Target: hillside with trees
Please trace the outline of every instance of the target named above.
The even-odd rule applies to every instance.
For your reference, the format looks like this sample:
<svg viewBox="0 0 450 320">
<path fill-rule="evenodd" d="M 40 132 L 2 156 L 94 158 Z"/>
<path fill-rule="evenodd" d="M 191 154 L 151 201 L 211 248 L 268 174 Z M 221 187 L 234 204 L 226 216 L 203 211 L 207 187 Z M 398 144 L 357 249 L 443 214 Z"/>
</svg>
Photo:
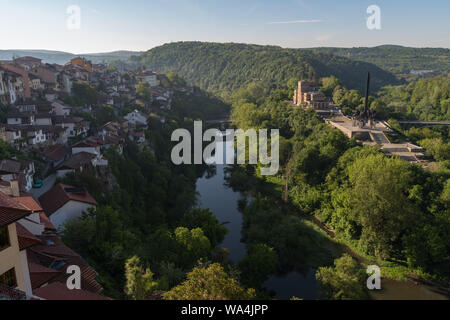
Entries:
<svg viewBox="0 0 450 320">
<path fill-rule="evenodd" d="M 427 170 L 421 166 L 412 164 L 395 157 L 389 158 L 375 147 L 364 147 L 323 123 L 314 111 L 291 107 L 276 93 L 263 99 L 252 96 L 254 89 L 251 85 L 246 94 L 242 92 L 234 99 L 232 117 L 239 128 L 280 128 L 280 171 L 277 177 L 263 177 L 258 175 L 258 166 L 236 166 L 232 169 L 230 182 L 233 187 L 259 194 L 255 201 L 245 206 L 243 211 L 248 223 L 244 229 L 247 241 L 272 247 L 278 255 L 281 264 L 288 266 L 301 260 L 295 253 L 311 261 L 317 260 L 300 246 L 295 249 L 291 243 L 308 243 L 308 241 L 291 241 L 284 243 L 280 240 L 289 235 L 287 226 L 282 233 L 276 233 L 277 227 L 283 224 L 283 219 L 269 220 L 283 207 L 280 203 L 281 199 L 287 200 L 286 205 L 295 207 L 298 211 L 284 210 L 298 219 L 298 215 L 309 216 L 328 226 L 338 239 L 380 266 L 385 277 L 406 279 L 409 275 L 416 275 L 448 284 L 450 277 L 449 204 L 448 200 L 449 172 L 445 170 L 448 148 L 438 142 L 448 142 L 448 137 L 431 132 L 410 132 L 435 147 L 436 159 L 442 161 L 442 169 L 438 171 Z M 317 278 L 323 283 L 324 295 L 333 298 L 342 298 L 333 290 L 337 287 L 329 280 L 328 271 L 322 271 Z M 342 278 L 350 284 L 355 281 L 343 274 Z M 295 232 L 308 238 L 308 232 Z M 339 274 L 339 262 L 335 265 Z M 293 229 L 294 223 L 288 224 Z"/>
<path fill-rule="evenodd" d="M 196 180 L 203 175 L 207 168 L 203 166 L 175 166 L 171 160 L 171 151 L 175 143 L 168 143 L 174 130 L 180 128 L 187 128 L 193 131 L 193 119 L 203 119 L 210 114 L 221 114 L 227 106 L 222 102 L 201 92 L 191 95 L 177 91 L 174 96 L 173 107 L 164 124 L 158 118 L 150 118 L 149 128 L 145 132 L 150 147 L 141 148 L 134 142 L 128 140 L 122 155 L 114 148 L 105 153 L 108 159 L 110 168 L 117 182 L 112 191 L 108 192 L 106 185 L 89 170 L 85 170 L 82 174 L 66 176 L 62 181 L 73 186 L 86 188 L 99 204 L 97 208 L 88 212 L 81 218 L 70 221 L 60 230 L 63 241 L 83 256 L 89 264 L 99 272 L 99 280 L 104 287 L 106 296 L 117 298 L 144 299 L 159 291 L 167 291 L 181 284 L 200 260 L 217 262 L 214 254 L 228 231 L 225 226 L 221 225 L 210 211 L 197 209 Z M 236 280 L 230 290 L 241 291 Z M 230 278 L 224 274 L 224 282 Z M 234 291 L 229 292 L 236 298 Z M 169 297 L 178 297 L 175 293 Z M 242 289 L 242 294 L 248 292 Z"/>
<path fill-rule="evenodd" d="M 446 76 L 438 76 L 438 77 L 422 79 L 412 82 L 406 85 L 390 86 L 383 88 L 377 93 L 377 99 L 372 103 L 371 107 L 376 110 L 381 115 L 385 118 L 409 119 L 429 121 L 450 120 L 450 77 Z"/>
<path fill-rule="evenodd" d="M 346 58 L 305 49 L 284 49 L 280 47 L 230 43 L 226 44 L 194 42 L 178 42 L 157 47 L 133 59 L 150 69 L 164 73 L 175 72 L 183 76 L 188 82 L 199 86 L 203 89 L 217 93 L 230 93 L 253 82 L 260 82 L 267 88 L 277 88 L 284 85 L 290 79 L 294 78 L 313 79 L 317 80 L 322 77 L 333 75 L 340 79 L 346 87 L 360 90 L 364 89 L 366 72 L 371 71 L 374 89 L 387 85 L 393 85 L 398 83 L 395 76 L 372 64 L 361 62 L 356 62 Z"/>
<path fill-rule="evenodd" d="M 409 74 L 411 70 L 429 70 L 440 71 L 446 73 L 450 72 L 450 49 L 440 48 L 414 48 L 390 45 L 386 45 L 370 48 L 361 47 L 359 48 L 314 48 L 314 52 L 329 53 L 358 61 L 362 61 L 375 64 L 384 70 L 397 74 Z"/>
</svg>

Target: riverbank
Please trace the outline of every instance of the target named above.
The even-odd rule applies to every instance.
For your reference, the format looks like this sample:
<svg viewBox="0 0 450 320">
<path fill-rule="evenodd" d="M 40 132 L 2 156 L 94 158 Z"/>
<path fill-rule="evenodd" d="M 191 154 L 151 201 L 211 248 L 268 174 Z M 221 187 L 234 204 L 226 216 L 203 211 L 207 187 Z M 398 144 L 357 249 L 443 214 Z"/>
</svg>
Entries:
<svg viewBox="0 0 450 320">
<path fill-rule="evenodd" d="M 285 203 L 281 201 L 284 190 L 284 183 L 280 177 L 270 177 L 262 181 L 260 177 L 254 175 L 248 177 L 246 183 L 257 187 L 252 192 L 261 194 L 272 199 L 274 204 L 281 205 L 286 214 L 300 217 L 308 221 L 318 228 L 329 241 L 335 253 L 339 255 L 346 253 L 350 255 L 358 261 L 362 266 L 366 267 L 370 265 L 379 265 L 382 273 L 382 290 L 377 292 L 371 292 L 371 298 L 377 300 L 450 300 L 450 290 L 444 286 L 429 279 L 429 275 L 425 274 L 396 262 L 378 261 L 373 257 L 368 256 L 358 251 L 356 247 L 341 239 L 337 239 L 335 232 L 314 216 L 309 215 L 302 212 L 291 203 Z M 248 182 L 252 180 L 257 183 Z"/>
</svg>

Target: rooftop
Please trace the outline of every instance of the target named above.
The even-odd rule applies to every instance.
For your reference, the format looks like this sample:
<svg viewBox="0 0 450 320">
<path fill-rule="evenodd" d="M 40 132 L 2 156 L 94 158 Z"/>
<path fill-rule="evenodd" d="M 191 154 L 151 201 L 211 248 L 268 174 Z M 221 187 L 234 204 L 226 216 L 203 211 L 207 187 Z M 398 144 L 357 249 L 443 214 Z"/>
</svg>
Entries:
<svg viewBox="0 0 450 320">
<path fill-rule="evenodd" d="M 0 226 L 6 226 L 15 222 L 31 214 L 32 212 L 18 203 L 17 201 L 0 191 Z"/>
<path fill-rule="evenodd" d="M 72 201 L 80 202 L 90 204 L 97 206 L 98 204 L 95 200 L 85 189 L 75 188 L 74 187 L 62 184 L 58 184 L 51 189 L 46 193 L 38 199 L 47 215 L 50 216 L 59 209 L 64 206 L 67 202 Z"/>
</svg>

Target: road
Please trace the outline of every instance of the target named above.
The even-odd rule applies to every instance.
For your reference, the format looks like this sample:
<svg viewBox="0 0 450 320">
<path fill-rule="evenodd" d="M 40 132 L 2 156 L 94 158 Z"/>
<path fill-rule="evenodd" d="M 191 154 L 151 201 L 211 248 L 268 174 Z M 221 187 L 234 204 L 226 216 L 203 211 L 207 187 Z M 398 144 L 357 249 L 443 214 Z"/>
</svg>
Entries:
<svg viewBox="0 0 450 320">
<path fill-rule="evenodd" d="M 56 174 L 53 174 L 44 179 L 42 188 L 36 189 L 33 188 L 30 192 L 33 196 L 36 201 L 38 201 L 38 198 L 45 193 L 51 189 L 54 185 L 56 181 Z"/>
</svg>

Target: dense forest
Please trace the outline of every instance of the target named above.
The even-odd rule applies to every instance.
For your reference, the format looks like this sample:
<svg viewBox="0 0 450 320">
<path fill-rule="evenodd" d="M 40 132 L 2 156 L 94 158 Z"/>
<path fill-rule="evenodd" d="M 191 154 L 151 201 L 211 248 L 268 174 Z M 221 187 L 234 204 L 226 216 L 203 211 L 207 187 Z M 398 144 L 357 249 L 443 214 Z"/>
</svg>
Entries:
<svg viewBox="0 0 450 320">
<path fill-rule="evenodd" d="M 314 52 L 323 52 L 345 57 L 357 61 L 362 61 L 374 64 L 386 71 L 393 73 L 397 75 L 404 74 L 409 74 L 411 70 L 432 70 L 446 73 L 450 72 L 450 49 L 440 48 L 414 48 L 390 45 L 385 45 L 371 48 L 315 48 Z"/>
<path fill-rule="evenodd" d="M 381 89 L 376 95 L 376 99 L 370 106 L 386 118 L 425 120 L 425 121 L 450 120 L 450 77 L 446 76 L 439 76 L 437 77 L 417 80 L 405 85 L 395 86 L 388 86 Z"/>
<path fill-rule="evenodd" d="M 373 77 L 373 86 L 377 89 L 386 85 L 393 85 L 398 83 L 395 76 L 370 63 L 358 62 L 339 56 L 302 49 L 284 49 L 280 47 L 242 44 L 228 44 L 193 42 L 177 42 L 179 43 L 168 44 L 155 48 L 134 59 L 150 69 L 166 73 L 175 72 L 185 77 L 188 82 L 199 86 L 203 89 L 216 93 L 230 93 L 255 81 L 260 82 L 267 88 L 274 88 L 282 86 L 291 78 L 300 79 L 318 79 L 325 76 L 333 75 L 339 78 L 347 88 L 362 90 L 365 85 L 365 75 L 369 70 Z"/>
<path fill-rule="evenodd" d="M 294 250 L 292 242 L 288 241 L 288 248 L 280 243 L 288 233 L 281 236 L 268 226 L 282 224 L 284 219 L 271 220 L 282 207 L 279 200 L 286 199 L 284 186 L 288 186 L 287 204 L 297 207 L 297 213 L 289 211 L 293 216 L 304 215 L 317 219 L 333 230 L 337 238 L 364 256 L 382 266 L 383 273 L 389 277 L 405 279 L 408 275 L 419 275 L 448 284 L 450 265 L 450 212 L 448 198 L 450 182 L 449 165 L 445 155 L 437 159 L 442 165 L 434 170 L 428 170 L 418 165 L 411 164 L 398 158 L 388 158 L 375 147 L 364 147 L 323 123 L 313 111 L 290 107 L 279 92 L 264 99 L 251 95 L 258 91 L 250 85 L 246 94 L 241 90 L 233 103 L 233 118 L 237 126 L 243 128 L 279 128 L 282 136 L 280 143 L 280 160 L 282 167 L 279 176 L 266 178 L 257 175 L 258 170 L 249 166 L 234 167 L 230 179 L 230 184 L 243 190 L 253 190 L 259 195 L 253 203 L 245 204 L 244 216 L 252 222 L 244 230 L 250 242 L 257 241 L 274 249 L 286 265 L 295 261 L 303 261 L 294 254 L 302 251 L 302 258 L 308 257 L 308 251 L 299 247 Z M 340 274 L 339 270 L 354 269 L 353 263 L 346 258 L 336 261 L 335 268 L 325 265 L 325 269 L 320 268 L 317 277 L 322 283 L 323 294 L 330 298 L 355 298 L 355 292 L 361 292 L 360 298 L 365 298 L 364 291 L 349 290 L 347 296 L 335 296 L 340 290 L 334 286 L 344 284 L 334 281 L 330 273 L 347 281 L 348 288 L 352 288 L 357 278 Z M 421 138 L 435 134 L 437 140 L 428 140 L 439 146 L 439 141 L 447 146 L 448 136 L 433 130 L 427 133 L 425 129 L 414 132 Z M 287 230 L 294 228 L 291 221 L 290 226 Z M 307 238 L 308 232 L 301 232 Z M 263 237 L 260 230 L 265 230 Z"/>
</svg>

